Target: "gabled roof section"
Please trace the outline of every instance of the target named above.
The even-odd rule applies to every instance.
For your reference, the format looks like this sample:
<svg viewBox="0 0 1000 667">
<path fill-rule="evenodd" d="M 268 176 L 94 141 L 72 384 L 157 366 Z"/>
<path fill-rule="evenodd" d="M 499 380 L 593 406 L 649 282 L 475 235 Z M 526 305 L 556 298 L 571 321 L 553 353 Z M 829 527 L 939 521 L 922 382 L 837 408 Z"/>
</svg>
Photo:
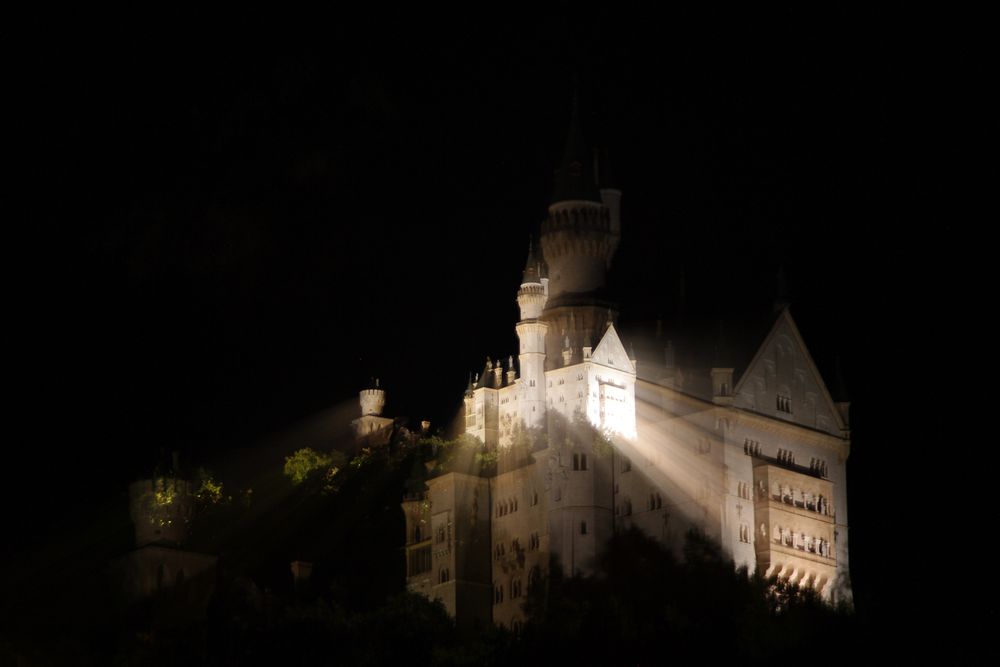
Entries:
<svg viewBox="0 0 1000 667">
<path fill-rule="evenodd" d="M 744 409 L 844 437 L 848 429 L 814 361 L 788 308 L 782 309 L 769 332 L 735 387 L 734 406 Z"/>
<path fill-rule="evenodd" d="M 613 324 L 610 324 L 591 356 L 592 362 L 634 374 L 634 366 Z"/>
</svg>

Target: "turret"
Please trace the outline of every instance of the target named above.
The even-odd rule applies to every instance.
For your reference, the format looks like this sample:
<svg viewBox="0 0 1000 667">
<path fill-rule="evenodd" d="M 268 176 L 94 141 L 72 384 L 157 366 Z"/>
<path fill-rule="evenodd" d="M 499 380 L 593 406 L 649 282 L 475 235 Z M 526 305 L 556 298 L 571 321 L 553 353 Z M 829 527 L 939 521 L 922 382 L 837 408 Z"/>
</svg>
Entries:
<svg viewBox="0 0 1000 667">
<path fill-rule="evenodd" d="M 544 264 L 536 255 L 533 244 L 529 243 L 528 259 L 517 298 L 521 315 L 521 319 L 516 326 L 519 343 L 521 414 L 524 424 L 530 426 L 541 424 L 545 413 L 545 337 L 549 326 L 540 320 L 547 298 L 546 289 L 543 284 Z"/>
<path fill-rule="evenodd" d="M 371 415 L 376 416 L 380 416 L 384 408 L 385 402 L 385 392 L 379 386 L 379 380 L 375 378 L 372 388 L 364 389 L 359 393 L 361 410 L 361 415 L 366 416 Z"/>
<path fill-rule="evenodd" d="M 620 235 L 619 205 L 621 193 L 617 188 L 598 188 L 595 173 L 596 164 L 591 149 L 584 141 L 578 102 L 574 99 L 570 128 L 565 151 L 560 167 L 555 176 L 555 187 L 547 218 L 542 225 L 541 243 L 550 276 L 549 295 L 552 300 L 564 294 L 576 295 L 594 292 L 604 286 L 606 271 L 617 248 Z"/>
<path fill-rule="evenodd" d="M 547 287 L 548 280 L 545 276 L 546 272 L 544 262 L 538 254 L 530 238 L 528 254 L 520 288 L 517 295 L 517 299 L 520 310 L 521 320 L 536 319 L 540 317 L 547 301 Z"/>
<path fill-rule="evenodd" d="M 392 419 L 381 416 L 385 405 L 386 393 L 380 386 L 379 380 L 375 378 L 369 388 L 364 389 L 359 392 L 359 400 L 361 411 L 361 416 L 351 422 L 355 432 L 357 442 L 372 446 L 388 444 L 391 433 Z"/>
</svg>

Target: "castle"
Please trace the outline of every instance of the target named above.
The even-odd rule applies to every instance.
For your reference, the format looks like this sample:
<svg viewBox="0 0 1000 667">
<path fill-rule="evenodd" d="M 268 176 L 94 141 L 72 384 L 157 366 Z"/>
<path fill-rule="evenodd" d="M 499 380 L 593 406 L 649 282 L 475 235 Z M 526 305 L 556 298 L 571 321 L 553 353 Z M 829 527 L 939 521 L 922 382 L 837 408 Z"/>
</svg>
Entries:
<svg viewBox="0 0 1000 667">
<path fill-rule="evenodd" d="M 828 601 L 851 601 L 845 466 L 850 447 L 847 403 L 833 400 L 787 307 L 776 309 L 767 330 L 741 358 L 684 356 L 689 349 L 666 341 L 653 361 L 641 360 L 624 345 L 615 324 L 616 306 L 606 289 L 606 278 L 622 232 L 619 190 L 601 173 L 582 135 L 576 109 L 538 247 L 531 247 L 516 298 L 521 316 L 515 326 L 519 343 L 518 359 L 490 360 L 469 385 L 464 398 L 464 430 L 498 455 L 494 471 L 437 466 L 421 492 L 405 498 L 407 583 L 411 590 L 440 600 L 459 623 L 516 626 L 524 619 L 523 598 L 557 566 L 566 574 L 589 574 L 614 532 L 634 527 L 676 550 L 692 528 L 715 539 L 737 565 L 816 588 Z M 365 422 L 359 433 L 378 426 Z"/>
</svg>

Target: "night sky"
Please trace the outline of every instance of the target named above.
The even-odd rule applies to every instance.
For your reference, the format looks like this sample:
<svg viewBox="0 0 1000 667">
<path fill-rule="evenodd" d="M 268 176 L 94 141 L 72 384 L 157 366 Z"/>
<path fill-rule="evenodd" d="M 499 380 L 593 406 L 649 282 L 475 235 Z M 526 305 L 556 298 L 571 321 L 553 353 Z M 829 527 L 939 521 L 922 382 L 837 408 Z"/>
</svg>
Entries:
<svg viewBox="0 0 1000 667">
<path fill-rule="evenodd" d="M 386 413 L 446 425 L 459 405 L 468 373 L 515 351 L 516 292 L 530 234 L 538 232 L 566 134 L 573 91 L 579 89 L 590 137 L 607 147 L 623 193 L 622 242 L 612 271 L 625 325 L 671 316 L 682 271 L 690 309 L 706 319 L 768 310 L 779 264 L 785 266 L 794 314 L 817 358 L 841 355 L 853 405 L 854 447 L 850 464 L 852 557 L 859 594 L 879 605 L 877 583 L 892 555 L 884 549 L 881 476 L 911 465 L 899 449 L 921 452 L 938 426 L 901 433 L 898 422 L 914 410 L 893 387 L 911 376 L 910 355 L 931 336 L 912 306 L 928 284 L 914 270 L 919 254 L 939 242 L 915 229 L 925 145 L 912 141 L 927 120 L 919 113 L 924 63 L 908 42 L 898 7 L 860 16 L 785 9 L 762 15 L 680 11 L 648 16 L 559 4 L 543 15 L 501 4 L 475 15 L 400 14 L 391 9 L 309 16 L 183 14 L 38 18 L 30 26 L 34 46 L 20 55 L 18 83 L 25 86 L 17 139 L 25 145 L 22 217 L 33 251 L 13 289 L 22 313 L 14 358 L 26 368 L 15 416 L 24 427 L 7 448 L 12 468 L 40 482 L 26 511 L 13 518 L 14 534 L 34 535 L 72 506 L 123 493 L 126 483 L 151 467 L 161 449 L 180 449 L 190 461 L 215 465 L 333 406 L 355 407 L 357 391 L 374 375 L 390 393 Z"/>
</svg>

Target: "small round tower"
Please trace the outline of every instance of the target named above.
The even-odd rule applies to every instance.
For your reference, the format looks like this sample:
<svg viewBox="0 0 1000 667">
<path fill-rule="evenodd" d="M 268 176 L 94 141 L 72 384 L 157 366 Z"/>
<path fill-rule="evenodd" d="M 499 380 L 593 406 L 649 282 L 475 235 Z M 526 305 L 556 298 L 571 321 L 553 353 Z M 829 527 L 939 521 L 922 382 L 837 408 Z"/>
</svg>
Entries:
<svg viewBox="0 0 1000 667">
<path fill-rule="evenodd" d="M 360 404 L 362 416 L 380 416 L 384 408 L 385 402 L 385 392 L 379 386 L 379 380 L 375 379 L 372 388 L 364 389 L 360 393 Z"/>
</svg>

